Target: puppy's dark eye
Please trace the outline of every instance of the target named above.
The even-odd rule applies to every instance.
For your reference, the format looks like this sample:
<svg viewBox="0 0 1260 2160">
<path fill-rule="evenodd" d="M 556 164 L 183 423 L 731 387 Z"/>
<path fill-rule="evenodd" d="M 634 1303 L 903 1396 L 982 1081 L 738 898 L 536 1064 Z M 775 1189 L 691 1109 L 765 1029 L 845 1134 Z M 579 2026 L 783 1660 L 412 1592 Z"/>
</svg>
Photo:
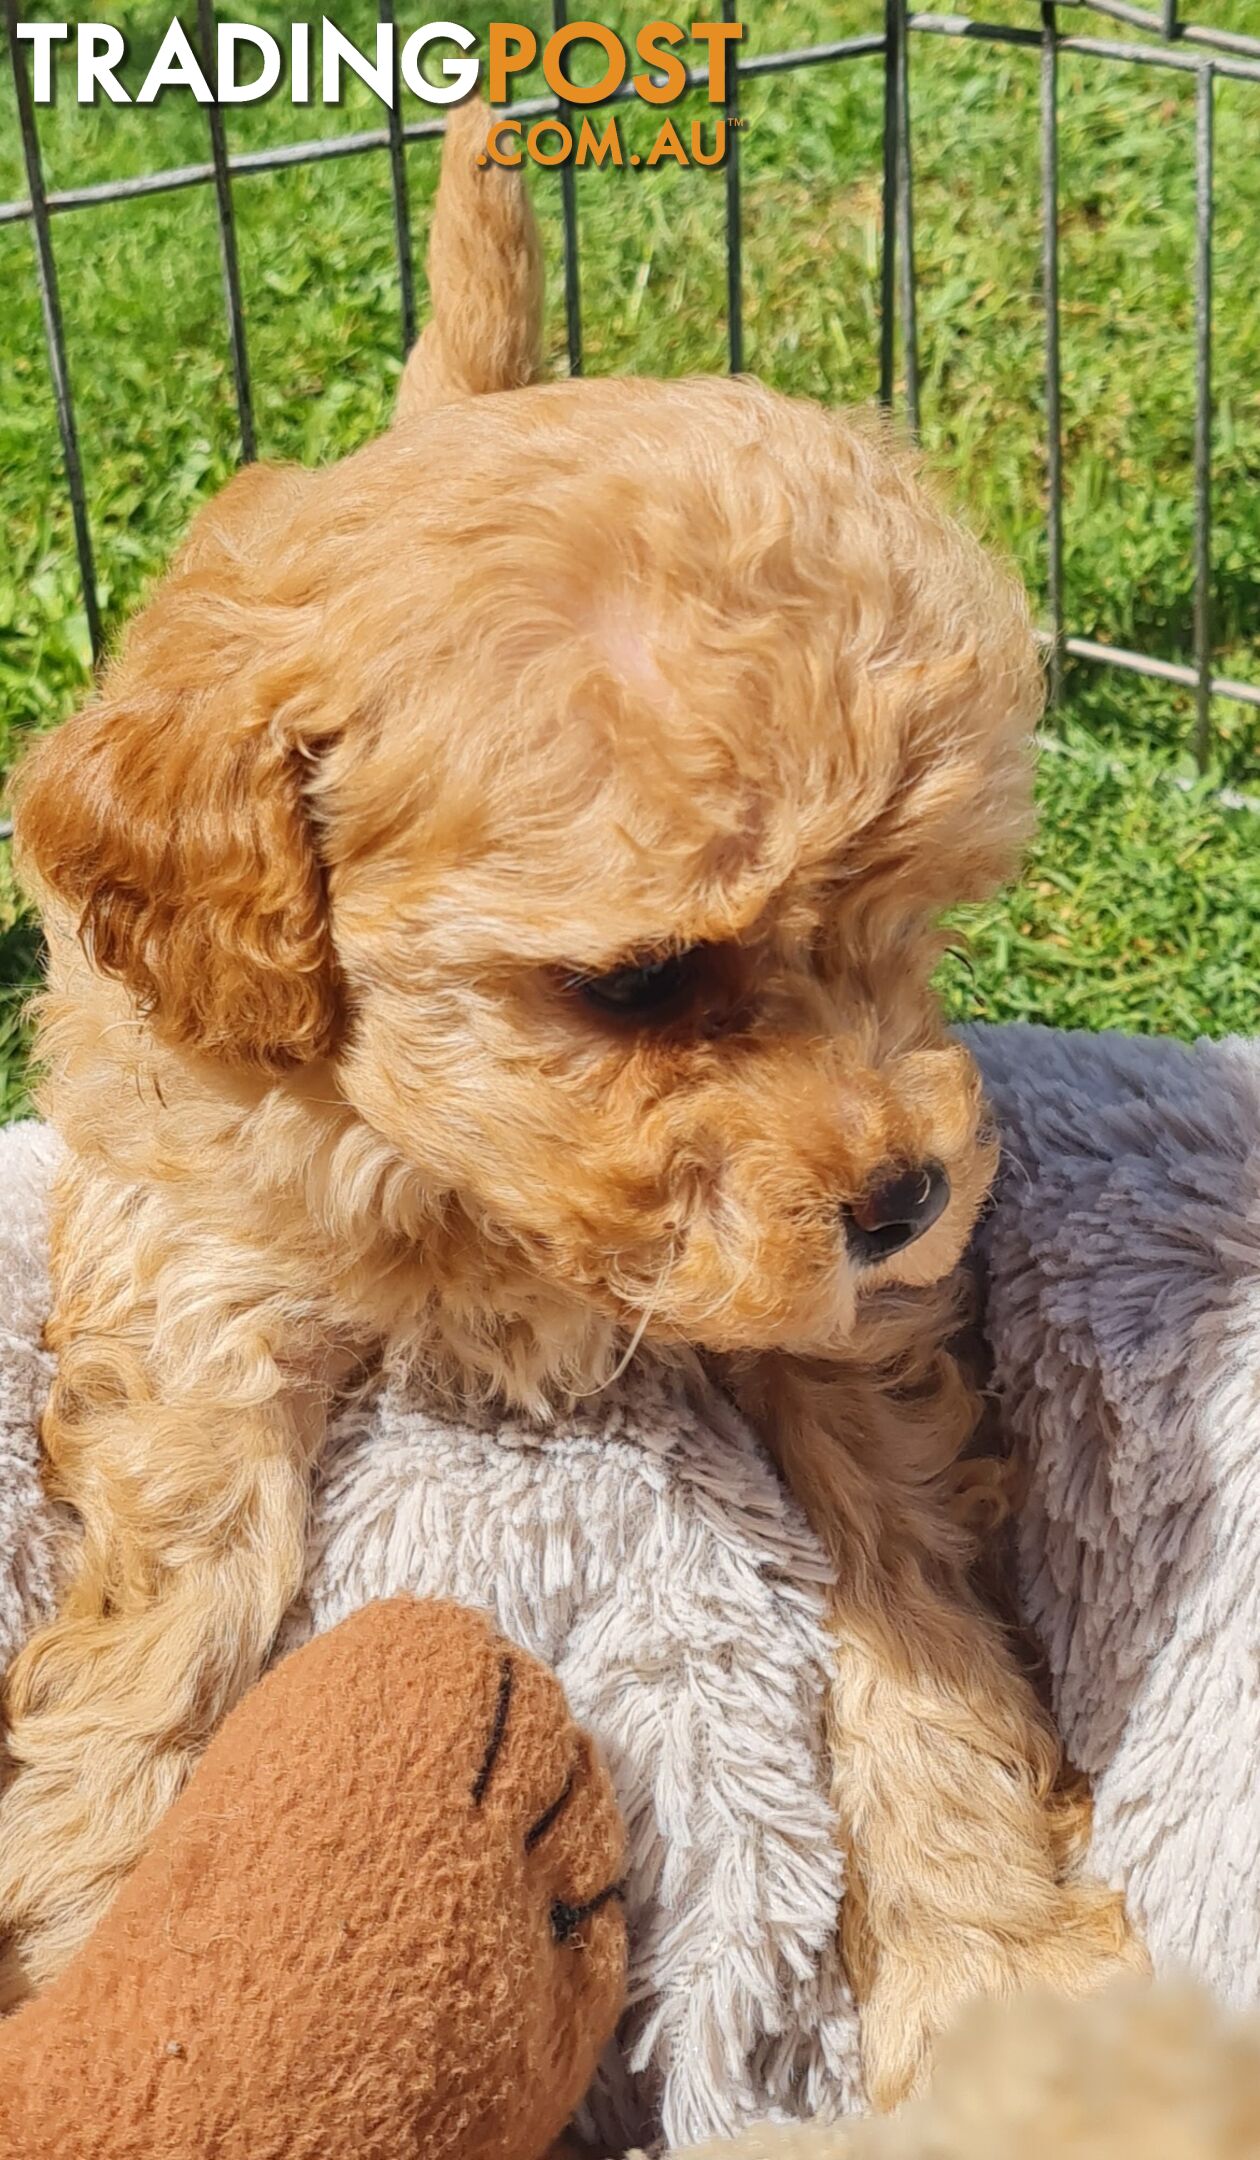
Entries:
<svg viewBox="0 0 1260 2160">
<path fill-rule="evenodd" d="M 644 1019 L 663 1018 L 677 1009 L 695 986 L 699 957 L 699 949 L 662 957 L 599 975 L 574 978 L 573 986 L 586 1003 L 606 1013 Z"/>
</svg>

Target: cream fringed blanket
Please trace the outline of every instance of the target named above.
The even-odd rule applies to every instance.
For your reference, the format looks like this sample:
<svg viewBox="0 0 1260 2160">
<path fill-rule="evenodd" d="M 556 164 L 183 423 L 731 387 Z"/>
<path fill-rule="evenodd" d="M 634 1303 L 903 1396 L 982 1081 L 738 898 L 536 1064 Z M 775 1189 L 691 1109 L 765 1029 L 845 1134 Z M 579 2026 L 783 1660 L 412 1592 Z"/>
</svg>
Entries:
<svg viewBox="0 0 1260 2160">
<path fill-rule="evenodd" d="M 338 1426 L 321 1481 L 305 1599 L 287 1638 L 328 1626 L 367 1599 L 402 1588 L 488 1605 L 507 1633 L 551 1662 L 608 1756 L 630 1828 L 631 2006 L 591 2107 L 605 2150 L 658 2139 L 677 2145 L 763 2117 L 859 2108 L 855 2023 L 834 1948 L 842 1872 L 828 1809 L 819 1731 L 826 1662 L 822 1555 L 750 1436 L 718 1401 L 698 1408 L 648 1363 L 545 1439 L 514 1422 L 453 1424 L 389 1392 Z M 1047 1647 L 1068 1747 L 1096 1781 L 1096 1865 L 1127 1883 L 1158 1960 L 1188 1965 L 1235 2002 L 1260 2001 L 1260 1071 L 1257 1045 L 1175 1046 L 1004 1029 L 976 1036 L 1007 1145 L 1002 1191 L 982 1242 L 994 1376 L 1007 1426 L 1030 1454 L 1034 1484 L 1022 1531 L 1022 1594 Z M 34 1428 L 49 1373 L 37 1340 L 47 1301 L 42 1232 L 52 1138 L 29 1126 L 0 1136 L 0 1662 L 50 1606 L 59 1534 L 38 1489 Z"/>
</svg>

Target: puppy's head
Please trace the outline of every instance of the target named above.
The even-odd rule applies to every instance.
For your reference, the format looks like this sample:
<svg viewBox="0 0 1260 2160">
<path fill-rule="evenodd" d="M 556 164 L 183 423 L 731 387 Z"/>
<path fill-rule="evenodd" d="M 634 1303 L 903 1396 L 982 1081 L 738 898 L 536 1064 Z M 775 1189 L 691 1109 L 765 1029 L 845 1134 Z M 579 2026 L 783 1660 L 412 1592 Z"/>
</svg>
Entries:
<svg viewBox="0 0 1260 2160">
<path fill-rule="evenodd" d="M 1022 601 L 878 435 L 744 382 L 557 384 L 428 414 L 324 475 L 251 474 L 210 512 L 92 707 L 34 759 L 18 813 L 28 861 L 76 913 L 99 966 L 126 981 L 160 1035 L 207 1057 L 275 1072 L 324 1058 L 340 1095 L 468 1230 L 462 1263 L 473 1300 L 481 1251 L 501 1292 L 506 1270 L 618 1324 L 716 1348 L 837 1346 L 870 1289 L 935 1280 L 956 1262 L 993 1168 L 973 1069 L 946 1037 L 930 986 L 941 911 L 1006 874 L 1025 827 L 1029 736 L 1041 683 Z"/>
</svg>

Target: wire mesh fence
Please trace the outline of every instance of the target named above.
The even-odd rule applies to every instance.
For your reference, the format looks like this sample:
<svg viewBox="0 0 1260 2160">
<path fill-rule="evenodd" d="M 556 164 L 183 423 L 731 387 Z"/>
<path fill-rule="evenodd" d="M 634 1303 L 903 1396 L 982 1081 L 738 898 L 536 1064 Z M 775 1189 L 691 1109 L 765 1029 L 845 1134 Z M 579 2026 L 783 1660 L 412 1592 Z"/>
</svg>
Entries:
<svg viewBox="0 0 1260 2160">
<path fill-rule="evenodd" d="M 907 0 L 885 0 L 882 30 L 797 48 L 737 57 L 728 72 L 726 118 L 738 119 L 741 80 L 807 70 L 829 71 L 878 55 L 883 67 L 883 136 L 878 379 L 881 402 L 901 405 L 911 430 L 919 427 L 920 383 L 914 216 L 914 47 L 936 38 L 1035 48 L 1040 64 L 1041 314 L 1044 331 L 1045 493 L 1049 667 L 1052 699 L 1060 697 L 1065 659 L 1120 669 L 1182 687 L 1195 696 L 1197 758 L 1209 760 L 1214 697 L 1260 709 L 1260 685 L 1213 673 L 1213 322 L 1214 130 L 1217 83 L 1227 77 L 1260 86 L 1260 39 L 1181 19 L 1180 0 L 1164 0 L 1158 13 L 1118 0 L 1030 0 L 1027 23 L 1000 23 L 910 9 Z M 1059 61 L 1063 53 L 1088 54 L 1119 69 L 1175 70 L 1195 77 L 1193 658 L 1179 662 L 1078 635 L 1064 615 L 1064 473 L 1060 346 Z M 102 651 L 102 617 L 57 274 L 56 221 L 107 204 L 200 187 L 213 190 L 221 255 L 225 322 L 243 461 L 255 457 L 256 438 L 248 336 L 236 242 L 233 190 L 248 176 L 332 159 L 379 156 L 389 161 L 397 264 L 400 343 L 407 350 L 416 332 L 416 285 L 407 179 L 406 146 L 442 136 L 442 119 L 404 120 L 397 89 L 384 126 L 264 149 L 232 152 L 223 106 L 208 104 L 206 161 L 102 183 L 51 190 L 46 185 L 37 108 L 15 0 L 6 0 L 7 31 L 27 194 L 0 205 L 0 225 L 26 223 L 31 231 L 46 347 L 92 653 Z M 744 337 L 740 136 L 729 129 L 724 169 L 727 353 L 732 371 L 744 366 Z M 581 243 L 573 165 L 560 166 L 567 362 L 573 375 L 583 368 Z M 214 0 L 196 0 L 195 44 L 210 81 L 215 32 Z M 564 112 L 551 96 L 517 101 L 513 114 L 522 120 Z M 551 0 L 553 28 L 566 26 L 566 0 Z M 395 0 L 379 0 L 379 21 L 395 26 Z M 739 19 L 735 0 L 721 0 L 724 21 Z M 627 84 L 609 103 L 633 96 Z"/>
</svg>

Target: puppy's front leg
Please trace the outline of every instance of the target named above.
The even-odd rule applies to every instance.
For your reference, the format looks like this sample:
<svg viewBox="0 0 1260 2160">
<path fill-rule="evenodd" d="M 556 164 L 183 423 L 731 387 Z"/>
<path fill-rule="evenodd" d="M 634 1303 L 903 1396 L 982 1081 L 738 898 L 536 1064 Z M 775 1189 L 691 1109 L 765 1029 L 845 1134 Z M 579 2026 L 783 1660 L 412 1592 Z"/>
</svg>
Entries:
<svg viewBox="0 0 1260 2160">
<path fill-rule="evenodd" d="M 83 1546 L 58 1617 L 21 1651 L 6 1680 L 7 1752 L 13 1772 L 0 1804 L 0 2004 L 53 1977 L 97 1920 L 187 1775 L 219 1719 L 258 1675 L 302 1575 L 309 1466 L 324 1422 L 320 1394 L 297 1390 L 281 1333 L 284 1300 L 249 1304 L 248 1255 L 225 1255 L 210 1269 L 165 1253 L 153 1295 L 130 1312 L 113 1314 L 120 1275 L 106 1258 L 64 1296 L 49 1335 L 61 1359 L 44 1426 L 50 1485 L 82 1517 Z M 85 1307 L 113 1324 L 91 1326 Z"/>
<path fill-rule="evenodd" d="M 971 1426 L 968 1393 L 951 1358 L 906 1349 L 884 1369 L 898 1377 L 881 1385 L 878 1370 L 764 1358 L 743 1374 L 736 1389 L 835 1561 L 831 1619 L 837 1657 L 829 1720 L 837 1813 L 851 1849 L 844 1923 L 845 1950 L 861 2013 L 865 2076 L 873 2105 L 892 2107 L 920 2081 L 934 2039 L 969 1997 L 1006 1994 L 1039 1982 L 1074 1995 L 1100 1986 L 1123 1970 L 1146 1970 L 1145 1956 L 1127 1928 L 1122 1897 L 1075 1874 L 1080 1844 L 1074 1808 L 1056 1792 L 1062 1756 L 1055 1736 L 997 1623 L 968 1585 L 969 1542 L 951 1507 L 951 1475 Z"/>
</svg>

